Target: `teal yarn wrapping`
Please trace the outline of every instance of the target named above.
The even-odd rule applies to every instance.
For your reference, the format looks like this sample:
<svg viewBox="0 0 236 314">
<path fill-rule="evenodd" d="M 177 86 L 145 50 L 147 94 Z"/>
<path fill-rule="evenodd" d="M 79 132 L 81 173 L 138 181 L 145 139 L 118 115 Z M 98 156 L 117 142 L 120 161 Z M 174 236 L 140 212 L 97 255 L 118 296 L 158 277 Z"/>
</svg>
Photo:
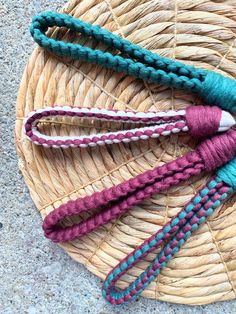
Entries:
<svg viewBox="0 0 236 314">
<path fill-rule="evenodd" d="M 216 173 L 217 177 L 219 177 L 222 181 L 226 183 L 230 186 L 235 190 L 236 190 L 236 158 L 234 158 L 234 159 L 219 169 Z"/>
<path fill-rule="evenodd" d="M 234 112 L 236 112 L 236 81 L 216 73 L 191 66 L 166 58 L 160 56 L 148 50 L 130 42 L 104 29 L 97 25 L 92 25 L 68 15 L 49 11 L 40 14 L 34 17 L 30 29 L 31 35 L 38 44 L 55 55 L 64 56 L 68 56 L 74 59 L 78 59 L 95 64 L 145 80 L 153 83 L 160 84 L 197 93 L 202 97 L 205 102 L 211 105 L 217 105 L 224 109 Z M 112 53 L 83 46 L 77 43 L 68 43 L 52 38 L 47 37 L 46 32 L 48 28 L 53 26 L 64 27 L 79 33 L 86 37 L 95 39 L 96 43 L 100 42 L 113 49 L 119 50 L 123 55 L 113 55 Z"/>
<path fill-rule="evenodd" d="M 211 71 L 208 71 L 202 86 L 201 92 L 200 90 L 199 93 L 204 100 L 209 104 L 216 104 L 222 108 L 229 111 L 234 112 L 236 112 L 236 81 Z"/>
</svg>

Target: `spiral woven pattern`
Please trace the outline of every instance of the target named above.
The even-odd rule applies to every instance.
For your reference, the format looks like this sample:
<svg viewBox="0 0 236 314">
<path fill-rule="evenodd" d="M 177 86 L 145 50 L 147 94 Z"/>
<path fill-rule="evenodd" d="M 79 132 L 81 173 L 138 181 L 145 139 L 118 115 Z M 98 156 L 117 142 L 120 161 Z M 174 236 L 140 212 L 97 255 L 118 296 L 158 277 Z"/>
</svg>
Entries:
<svg viewBox="0 0 236 314">
<path fill-rule="evenodd" d="M 16 141 L 19 158 L 19 165 L 36 206 L 44 217 L 54 209 L 66 202 L 118 184 L 156 166 L 161 165 L 193 149 L 197 143 L 186 135 L 173 135 L 169 137 L 125 144 L 116 144 L 93 148 L 49 149 L 31 144 L 22 133 L 23 120 L 30 111 L 53 105 L 61 106 L 68 105 L 80 107 L 95 107 L 111 109 L 146 111 L 161 111 L 169 109 L 180 110 L 191 104 L 201 104 L 201 101 L 192 94 L 153 84 L 147 84 L 140 80 L 93 65 L 65 58 L 58 58 L 44 51 L 40 48 L 36 48 L 27 64 L 20 87 L 16 110 Z M 209 1 L 205 0 L 187 1 L 158 0 L 154 1 L 96 0 L 72 0 L 61 11 L 93 24 L 98 24 L 119 35 L 156 53 L 207 69 L 215 70 L 232 78 L 236 78 L 236 4 L 232 1 Z M 235 224 L 236 212 L 235 200 L 231 198 L 221 208 L 217 209 L 211 218 L 192 235 L 180 250 L 142 294 L 143 296 L 171 302 L 189 304 L 201 304 L 236 298 L 236 228 Z M 181 209 L 206 182 L 207 176 L 201 176 L 171 189 L 167 192 L 156 195 L 114 221 L 80 239 L 61 245 L 74 259 L 83 264 L 92 272 L 103 279 L 112 268 L 138 245 L 155 233 Z M 75 118 L 59 118 L 52 123 L 45 120 L 40 126 L 45 134 L 60 135 L 73 135 L 116 130 L 126 127 L 122 123 L 98 122 L 90 122 Z M 120 279 L 120 288 L 125 287 L 139 275 L 156 255 L 156 250 Z M 60 39 L 86 44 L 94 48 L 97 44 L 72 33 L 54 29 L 50 34 Z M 75 222 L 80 222 L 80 216 L 70 218 Z M 83 213 L 83 218 L 89 217 L 87 213 Z M 71 224 L 69 218 L 65 224 Z M 98 49 L 106 49 L 100 45 Z"/>
</svg>

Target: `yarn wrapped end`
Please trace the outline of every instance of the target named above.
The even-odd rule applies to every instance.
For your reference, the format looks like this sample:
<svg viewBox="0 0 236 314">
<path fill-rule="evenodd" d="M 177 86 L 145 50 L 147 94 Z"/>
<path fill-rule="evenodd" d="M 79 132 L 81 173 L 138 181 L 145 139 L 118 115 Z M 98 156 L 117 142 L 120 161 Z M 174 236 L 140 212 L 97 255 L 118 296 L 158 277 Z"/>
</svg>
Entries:
<svg viewBox="0 0 236 314">
<path fill-rule="evenodd" d="M 214 107 L 208 106 L 189 106 L 186 110 L 186 120 L 189 131 L 191 136 L 200 138 L 203 137 L 208 137 L 218 132 L 222 132 L 227 130 L 231 128 L 235 124 L 235 120 L 233 116 L 229 113 L 220 109 L 219 107 L 213 106 Z"/>
<path fill-rule="evenodd" d="M 204 99 L 207 104 L 212 105 L 216 105 L 228 111 L 236 112 L 236 80 L 231 79 L 220 74 L 210 71 L 206 71 L 206 75 L 201 89 L 199 92 L 201 97 Z"/>
<path fill-rule="evenodd" d="M 236 158 L 235 158 L 228 163 L 219 169 L 216 174 L 222 181 L 226 183 L 234 189 L 232 190 L 236 190 Z"/>
<path fill-rule="evenodd" d="M 217 136 L 214 136 L 206 140 L 199 145 L 196 151 L 200 154 L 203 160 L 205 166 L 205 170 L 209 172 L 218 168 L 225 164 L 234 158 L 236 153 L 236 131 L 230 130 Z"/>
</svg>

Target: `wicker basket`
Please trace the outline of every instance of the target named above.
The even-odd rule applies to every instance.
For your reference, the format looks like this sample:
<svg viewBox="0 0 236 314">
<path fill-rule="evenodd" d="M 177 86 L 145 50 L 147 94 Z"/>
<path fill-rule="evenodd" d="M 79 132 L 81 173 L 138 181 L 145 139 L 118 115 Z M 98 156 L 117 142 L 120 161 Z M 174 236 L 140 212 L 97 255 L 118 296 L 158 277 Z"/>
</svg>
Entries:
<svg viewBox="0 0 236 314">
<path fill-rule="evenodd" d="M 149 85 L 142 81 L 96 66 L 67 58 L 60 59 L 44 51 L 40 48 L 36 48 L 31 56 L 24 73 L 19 91 L 16 109 L 16 141 L 20 167 L 34 202 L 43 217 L 55 208 L 71 199 L 84 196 L 122 182 L 146 170 L 169 161 L 192 149 L 196 144 L 187 136 L 174 135 L 169 138 L 86 149 L 48 149 L 33 145 L 22 135 L 22 121 L 30 110 L 51 105 L 97 106 L 106 108 L 142 110 L 165 110 L 171 108 L 181 108 L 201 101 L 189 93 L 185 93 L 161 86 Z M 71 0 L 61 11 L 92 23 L 99 24 L 109 30 L 157 53 L 208 69 L 215 70 L 232 77 L 236 78 L 236 0 L 227 1 L 189 0 L 85 0 L 75 1 Z M 171 302 L 189 304 L 202 304 L 235 298 L 236 288 L 236 206 L 231 198 L 187 241 L 183 248 L 143 293 L 143 296 Z M 113 266 L 136 246 L 156 231 L 180 210 L 183 206 L 206 181 L 207 176 L 201 176 L 163 193 L 155 196 L 116 220 L 80 239 L 62 246 L 71 257 L 82 264 L 92 272 L 103 279 Z M 40 125 L 47 134 L 63 135 L 112 130 L 122 126 L 109 123 L 102 124 L 63 118 L 54 122 L 46 121 Z M 119 287 L 124 287 L 139 275 L 156 253 L 155 251 L 122 278 Z M 70 31 L 54 29 L 51 34 L 67 40 L 77 41 L 91 45 L 89 41 Z M 78 221 L 80 217 L 72 218 Z"/>
</svg>

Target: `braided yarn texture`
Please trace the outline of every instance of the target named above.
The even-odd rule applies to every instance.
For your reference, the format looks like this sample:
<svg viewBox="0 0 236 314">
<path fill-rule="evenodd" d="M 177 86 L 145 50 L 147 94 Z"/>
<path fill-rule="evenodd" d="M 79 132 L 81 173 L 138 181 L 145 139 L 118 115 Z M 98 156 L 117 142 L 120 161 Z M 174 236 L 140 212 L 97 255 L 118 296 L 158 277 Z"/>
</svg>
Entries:
<svg viewBox="0 0 236 314">
<path fill-rule="evenodd" d="M 152 138 L 157 138 L 161 136 L 167 136 L 174 133 L 187 132 L 191 135 L 198 138 L 205 137 L 224 131 L 228 129 L 235 124 L 234 118 L 229 114 L 217 107 L 199 106 L 190 106 L 185 110 L 176 111 L 172 110 L 165 112 L 140 112 L 124 111 L 108 110 L 96 108 L 75 108 L 63 106 L 65 107 L 48 107 L 31 112 L 25 120 L 24 128 L 23 130 L 26 136 L 34 143 L 46 147 L 60 148 L 79 147 L 85 148 L 89 146 L 93 147 L 97 145 L 103 145 L 123 142 L 128 143 L 132 141 L 145 140 Z M 134 128 L 113 132 L 76 136 L 65 136 L 61 137 L 49 136 L 41 133 L 38 126 L 42 120 L 48 119 L 51 117 L 57 118 L 62 117 L 89 119 L 96 121 L 100 121 L 127 122 L 138 125 Z M 148 126 L 139 126 L 141 123 Z"/>
<path fill-rule="evenodd" d="M 30 29 L 31 34 L 34 39 L 40 46 L 54 54 L 61 56 L 68 56 L 74 59 L 78 59 L 95 64 L 145 80 L 150 82 L 169 86 L 197 93 L 210 105 L 217 105 L 224 109 L 236 112 L 236 82 L 219 74 L 197 68 L 159 56 L 112 33 L 104 29 L 97 25 L 93 25 L 74 18 L 68 15 L 49 11 L 40 14 L 34 17 Z M 54 26 L 65 27 L 81 34 L 86 37 L 91 37 L 111 48 L 119 50 L 123 54 L 127 54 L 127 58 L 117 55 L 113 55 L 109 52 L 105 52 L 76 44 L 68 43 L 47 37 L 46 32 L 49 28 Z"/>
<path fill-rule="evenodd" d="M 168 262 L 180 249 L 193 232 L 198 229 L 201 224 L 212 214 L 215 208 L 219 207 L 222 203 L 235 189 L 224 182 L 217 175 L 215 178 L 211 179 L 187 205 L 159 231 L 146 240 L 131 253 L 124 258 L 118 265 L 113 268 L 107 276 L 103 285 L 102 293 L 105 299 L 113 305 L 120 304 L 130 301 L 137 297 L 150 283 L 159 274 L 161 269 L 166 266 Z M 161 250 L 157 256 L 140 276 L 125 289 L 118 289 L 114 287 L 117 281 L 150 252 L 151 252 L 167 241 L 167 243 Z M 235 159 L 234 160 L 234 167 L 235 165 Z"/>
<path fill-rule="evenodd" d="M 213 137 L 202 142 L 195 151 L 189 153 L 173 161 L 145 172 L 123 183 L 85 197 L 70 201 L 55 209 L 47 215 L 43 223 L 44 235 L 55 242 L 64 242 L 73 240 L 83 235 L 88 233 L 114 219 L 134 206 L 140 203 L 154 194 L 167 190 L 171 187 L 175 186 L 181 182 L 199 174 L 204 171 L 210 171 L 219 167 L 233 158 L 236 152 L 236 131 L 229 130 L 228 132 Z M 83 212 L 102 207 L 102 210 L 78 224 L 63 228 L 58 225 L 64 219 L 73 215 L 77 215 Z"/>
<path fill-rule="evenodd" d="M 177 59 L 200 68 L 210 69 L 229 77 L 235 77 L 235 55 L 234 27 L 235 7 L 232 0 L 219 4 L 217 0 L 204 3 L 200 0 L 192 5 L 191 1 L 175 3 L 171 0 L 166 7 L 166 1 L 124 1 L 123 6 L 116 1 L 75 1 L 71 0 L 62 11 L 84 21 L 101 25 L 100 29 L 108 30 L 120 36 L 147 49 L 151 49 L 150 60 L 158 53 L 160 58 L 149 65 L 142 60 L 149 58 L 145 51 L 141 61 L 117 49 L 98 40 L 65 27 L 46 26 L 44 31 L 40 31 L 41 21 L 33 27 L 38 34 L 40 40 L 47 37 L 73 45 L 71 52 L 75 51 L 74 46 L 78 43 L 85 47 L 119 57 L 124 67 L 124 72 L 117 73 L 110 68 L 79 59 L 68 51 L 68 55 L 61 54 L 50 47 L 51 51 L 37 47 L 31 56 L 25 70 L 19 92 L 16 111 L 16 145 L 20 160 L 19 164 L 34 202 L 43 218 L 62 204 L 118 184 L 143 172 L 170 161 L 195 148 L 197 141 L 188 135 L 172 135 L 169 140 L 162 136 L 155 140 L 140 140 L 126 144 L 124 140 L 114 145 L 107 145 L 113 138 L 106 138 L 101 146 L 93 147 L 94 142 L 64 143 L 57 138 L 55 143 L 36 141 L 31 137 L 26 138 L 23 132 L 24 122 L 30 111 L 51 106 L 100 107 L 106 109 L 130 110 L 136 112 L 165 110 L 169 108 L 180 110 L 185 109 L 189 103 L 207 103 L 211 106 L 221 103 L 221 107 L 228 108 L 233 111 L 235 85 L 232 79 L 223 87 L 222 76 L 215 76 L 204 70 L 196 82 L 196 86 L 186 92 L 146 82 L 133 76 L 126 76 L 125 71 L 134 70 L 133 62 L 128 65 L 125 60 L 131 60 L 138 64 L 142 63 L 141 75 L 148 73 L 151 67 L 158 71 L 157 81 L 165 77 L 167 85 L 169 72 L 174 79 L 182 75 L 189 82 L 189 73 L 182 64 L 177 71 L 172 61 Z M 193 235 L 179 252 L 174 260 L 169 260 L 166 268 L 161 270 L 160 275 L 142 292 L 142 296 L 169 302 L 188 304 L 202 304 L 235 298 L 235 274 L 236 270 L 233 253 L 235 238 L 235 205 L 232 198 L 226 202 L 223 208 L 215 210 L 214 216 Z M 60 245 L 74 260 L 85 265 L 88 270 L 103 279 L 114 266 L 138 245 L 155 233 L 185 205 L 196 190 L 205 183 L 206 176 L 202 174 L 170 190 L 153 196 L 111 222 L 72 242 L 67 242 Z M 78 117 L 50 116 L 41 118 L 35 127 L 41 135 L 50 136 L 51 141 L 58 137 L 76 137 L 101 134 L 125 129 L 125 122 L 112 123 L 108 121 L 100 122 Z M 158 254 L 162 248 L 158 248 L 143 259 L 116 282 L 110 286 L 111 290 L 126 287 L 141 273 Z M 60 228 L 70 226 L 84 220 L 92 214 L 93 209 L 79 215 L 67 217 L 56 225 Z M 215 177 L 224 176 L 224 182 L 234 182 L 234 177 L 229 174 L 235 169 L 230 166 L 221 168 Z M 200 130 L 195 122 L 204 122 L 197 112 L 188 131 L 194 134 Z M 169 56 L 171 63 L 162 63 L 162 56 Z M 204 115 L 206 123 L 210 123 L 211 117 L 210 112 Z M 168 238 L 161 246 L 165 247 L 172 238 Z M 86 50 L 83 55 L 87 53 L 94 56 L 93 52 Z M 129 123 L 127 129 L 138 125 Z M 107 208 L 100 207 L 96 212 Z M 33 145 L 29 140 L 41 146 Z M 140 54 L 137 48 L 135 54 Z"/>
</svg>

